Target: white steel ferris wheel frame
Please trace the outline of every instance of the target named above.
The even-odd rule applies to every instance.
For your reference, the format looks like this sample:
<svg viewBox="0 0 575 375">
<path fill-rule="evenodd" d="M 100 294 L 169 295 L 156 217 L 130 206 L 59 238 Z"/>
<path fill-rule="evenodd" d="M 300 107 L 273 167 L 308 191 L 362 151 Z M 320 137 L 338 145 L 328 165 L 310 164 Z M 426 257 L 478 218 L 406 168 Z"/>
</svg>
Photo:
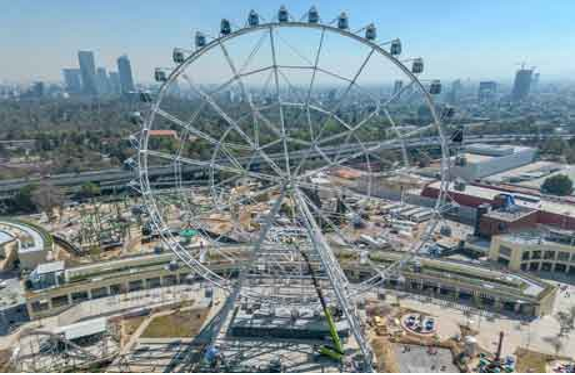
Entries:
<svg viewBox="0 0 575 375">
<path fill-rule="evenodd" d="M 362 146 L 362 150 L 336 161 L 337 165 L 378 150 L 399 140 L 404 157 L 406 158 L 405 140 L 426 130 L 436 130 L 442 156 L 440 168 L 441 177 L 440 192 L 434 208 L 434 218 L 441 217 L 447 189 L 448 143 L 443 133 L 441 122 L 434 105 L 432 97 L 417 77 L 403 63 L 377 43 L 347 30 L 319 23 L 291 22 L 271 22 L 242 28 L 214 39 L 192 53 L 170 73 L 160 90 L 140 133 L 138 159 L 140 191 L 148 208 L 152 224 L 177 257 L 193 271 L 216 286 L 255 300 L 261 296 L 249 290 L 240 290 L 228 279 L 219 275 L 198 259 L 192 256 L 179 244 L 162 218 L 150 184 L 148 156 L 153 155 L 153 151 L 148 150 L 149 132 L 152 128 L 156 114 L 162 111 L 160 105 L 170 86 L 192 64 L 213 48 L 220 46 L 233 73 L 232 82 L 236 81 L 240 86 L 252 110 L 256 111 L 243 85 L 242 73 L 238 72 L 224 46 L 227 41 L 252 32 L 269 30 L 274 64 L 271 68 L 275 74 L 276 98 L 280 108 L 280 130 L 284 136 L 280 141 L 285 143 L 285 133 L 281 99 L 278 84 L 278 66 L 276 60 L 273 35 L 275 29 L 286 28 L 304 28 L 320 30 L 322 34 L 317 53 L 313 74 L 320 70 L 317 59 L 321 50 L 325 33 L 334 33 L 354 40 L 370 48 L 369 56 L 378 53 L 392 63 L 411 80 L 408 86 L 415 85 L 423 95 L 432 117 L 432 123 L 402 135 L 397 131 L 396 138 L 370 143 L 369 147 Z M 312 212 L 316 208 L 306 200 L 300 189 L 303 175 L 297 180 L 291 177 L 289 165 L 284 178 L 246 171 L 246 175 L 276 183 L 281 187 L 281 197 L 289 190 L 304 221 L 306 231 L 326 273 L 339 303 L 366 358 L 371 357 L 371 351 L 361 332 L 359 319 L 351 298 L 355 294 L 366 290 L 371 285 L 367 283 L 359 288 L 349 283 L 337 259 L 324 238 Z M 210 106 L 232 127 L 236 126 L 234 122 L 215 102 L 209 95 L 198 88 L 197 94 Z M 379 269 L 379 278 L 383 278 L 391 270 L 403 264 L 416 254 L 410 254 L 383 270 Z M 212 178 L 214 170 L 225 171 L 228 167 L 217 165 L 216 151 L 212 160 L 201 165 L 196 164 L 210 169 Z M 257 250 L 261 245 L 270 227 L 273 216 L 271 216 L 254 246 Z M 206 139 L 218 150 L 222 149 L 223 140 L 209 139 L 207 134 L 196 134 Z M 423 238 L 430 239 L 438 220 L 432 225 L 428 226 Z M 350 88 L 355 84 L 363 65 L 353 79 L 346 79 Z M 314 173 L 333 167 L 334 162 L 312 171 Z M 290 154 L 284 146 L 285 163 L 289 164 Z M 271 213 L 277 212 L 282 198 L 278 199 Z M 307 100 L 305 110 L 315 109 Z M 179 156 L 173 162 L 187 162 Z M 311 147 L 304 157 L 304 161 L 312 151 Z M 185 125 L 183 121 L 172 117 L 173 122 L 178 121 Z M 253 150 L 259 146 L 251 144 Z M 396 125 L 391 121 L 394 130 Z M 164 117 L 169 114 L 161 113 Z M 267 158 L 263 152 L 262 157 Z M 422 241 L 420 247 L 426 242 Z"/>
</svg>

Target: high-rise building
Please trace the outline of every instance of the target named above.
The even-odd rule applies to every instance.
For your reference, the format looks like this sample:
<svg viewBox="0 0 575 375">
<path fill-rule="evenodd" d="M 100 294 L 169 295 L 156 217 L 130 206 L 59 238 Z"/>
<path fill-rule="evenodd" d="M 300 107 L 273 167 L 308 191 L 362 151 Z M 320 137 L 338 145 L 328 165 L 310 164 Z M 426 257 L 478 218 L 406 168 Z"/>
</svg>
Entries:
<svg viewBox="0 0 575 375">
<path fill-rule="evenodd" d="M 451 90 L 447 93 L 447 99 L 446 97 L 447 102 L 451 104 L 455 104 L 459 102 L 460 97 L 463 86 L 461 81 L 462 80 L 458 79 L 454 81 L 453 81 L 451 86 Z"/>
<path fill-rule="evenodd" d="M 81 73 L 80 69 L 63 69 L 63 74 L 65 86 L 66 91 L 71 94 L 78 94 L 82 92 L 82 88 Z"/>
<path fill-rule="evenodd" d="M 120 94 L 121 92 L 121 85 L 120 80 L 119 73 L 114 71 L 110 71 L 109 74 L 110 93 L 115 94 Z"/>
<path fill-rule="evenodd" d="M 96 73 L 96 80 L 98 92 L 101 95 L 108 95 L 110 92 L 110 86 L 109 82 L 108 75 L 105 68 L 101 67 L 98 67 Z"/>
<path fill-rule="evenodd" d="M 531 85 L 531 91 L 533 92 L 537 91 L 539 85 L 540 77 L 540 73 L 538 72 L 533 74 Z"/>
<path fill-rule="evenodd" d="M 514 101 L 520 101 L 525 99 L 528 95 L 530 91 L 532 79 L 533 71 L 532 69 L 526 69 L 522 67 L 522 68 L 517 71 L 511 95 L 511 99 Z"/>
<path fill-rule="evenodd" d="M 483 81 L 479 83 L 478 98 L 479 102 L 487 102 L 492 101 L 495 99 L 497 92 L 497 83 L 494 81 Z"/>
<path fill-rule="evenodd" d="M 38 81 L 39 82 L 34 82 L 30 90 L 30 95 L 35 98 L 40 98 L 44 96 L 45 94 L 45 86 L 44 82 Z"/>
<path fill-rule="evenodd" d="M 96 73 L 94 53 L 91 51 L 78 51 L 79 64 L 81 73 L 82 81 L 83 93 L 89 95 L 97 95 Z"/>
<path fill-rule="evenodd" d="M 117 61 L 119 75 L 121 88 L 122 93 L 126 93 L 135 91 L 135 89 L 132 72 L 130 61 L 127 55 L 123 55 L 118 58 Z"/>
</svg>

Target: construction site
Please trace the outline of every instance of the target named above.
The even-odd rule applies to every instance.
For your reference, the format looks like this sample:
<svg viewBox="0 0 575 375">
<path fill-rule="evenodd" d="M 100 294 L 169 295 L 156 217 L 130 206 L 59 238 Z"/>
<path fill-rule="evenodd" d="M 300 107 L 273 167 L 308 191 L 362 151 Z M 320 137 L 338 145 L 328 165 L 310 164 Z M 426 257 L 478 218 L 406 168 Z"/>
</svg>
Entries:
<svg viewBox="0 0 575 375">
<path fill-rule="evenodd" d="M 575 234 L 568 200 L 529 195 L 508 185 L 512 169 L 524 176 L 537 154 L 534 147 L 464 142 L 462 126 L 453 120 L 455 108 L 434 100 L 442 91 L 441 81 L 425 76 L 423 58 L 404 56 L 401 39 L 383 39 L 373 22 L 354 32 L 346 11 L 325 23 L 314 6 L 301 17 L 282 6 L 272 18 L 265 18 L 252 9 L 240 25 L 223 18 L 217 33 L 194 32 L 191 47 L 173 49 L 171 67 L 155 68 L 152 90 L 123 92 L 130 105 L 129 122 L 138 129 L 123 140 L 134 148 L 118 170 L 45 176 L 41 182 L 62 188 L 63 203 L 0 220 L 0 369 L 10 372 L 204 372 L 208 373 L 353 372 L 573 372 L 575 342 Z M 345 42 L 346 64 L 322 55 L 327 50 L 339 50 Z M 0 184 L 8 193 L 22 181 Z M 314 40 L 317 46 L 308 51 L 301 42 Z M 78 183 L 101 184 L 90 190 Z M 372 84 L 383 76 L 393 80 Z"/>
</svg>

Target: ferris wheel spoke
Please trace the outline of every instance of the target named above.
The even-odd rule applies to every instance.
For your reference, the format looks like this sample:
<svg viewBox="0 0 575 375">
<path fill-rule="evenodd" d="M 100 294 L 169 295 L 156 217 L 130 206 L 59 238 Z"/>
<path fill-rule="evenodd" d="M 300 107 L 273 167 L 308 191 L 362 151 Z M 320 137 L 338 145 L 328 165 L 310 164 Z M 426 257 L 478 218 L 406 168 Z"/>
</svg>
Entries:
<svg viewBox="0 0 575 375">
<path fill-rule="evenodd" d="M 410 163 L 409 162 L 409 158 L 407 150 L 405 143 L 405 140 L 399 130 L 394 120 L 391 116 L 387 108 L 385 107 L 384 106 L 383 111 L 387 119 L 391 125 L 393 131 L 396 135 L 396 137 L 400 140 L 400 144 L 405 168 L 406 167 L 409 167 Z"/>
<path fill-rule="evenodd" d="M 222 233 L 215 238 L 213 238 L 207 233 L 214 233 L 208 227 L 206 222 L 214 221 L 214 216 L 221 215 L 226 215 L 237 206 L 244 205 L 257 201 L 261 197 L 280 190 L 279 185 L 273 185 L 273 186 L 266 188 L 247 196 L 232 199 L 227 202 L 215 202 L 212 208 L 203 212 L 190 212 L 188 219 L 189 223 L 197 229 L 202 229 L 202 237 L 216 248 L 218 248 L 222 245 L 220 241 L 227 236 L 227 232 Z M 196 206 L 195 211 L 199 210 Z M 238 230 L 237 225 L 234 229 Z"/>
<path fill-rule="evenodd" d="M 310 106 L 311 97 L 315 83 L 316 78 L 317 74 L 319 62 L 323 46 L 325 35 L 325 29 L 322 29 L 320 39 L 316 53 L 314 62 L 312 76 L 308 88 L 305 101 L 306 107 L 306 118 L 308 123 L 308 127 L 310 132 L 310 139 L 315 139 L 309 104 Z"/>
<path fill-rule="evenodd" d="M 158 107 L 154 112 L 159 115 L 165 119 L 179 126 L 184 130 L 189 132 L 189 133 L 194 135 L 205 140 L 211 144 L 218 144 L 217 140 L 207 134 L 192 126 L 192 121 L 186 122 Z"/>
<path fill-rule="evenodd" d="M 354 252 L 358 254 L 360 257 L 359 261 L 361 262 L 361 254 L 365 251 L 358 249 L 356 245 L 349 241 L 349 236 L 347 236 L 343 233 L 338 225 L 334 223 L 331 219 L 326 216 L 322 210 L 315 205 L 309 197 L 305 197 L 308 204 L 316 214 L 320 216 L 334 231 L 339 239 Z M 369 266 L 375 269 L 375 264 L 367 256 L 365 259 Z M 378 274 L 377 278 L 383 278 L 384 274 L 378 270 Z M 349 209 L 349 207 L 346 208 Z"/>
<path fill-rule="evenodd" d="M 315 135 L 314 142 L 316 143 L 320 141 L 326 128 L 330 121 L 336 116 L 337 112 L 343 104 L 349 93 L 356 84 L 357 81 L 375 51 L 375 48 L 372 48 L 362 63 L 352 79 L 337 102 L 332 108 L 329 112 L 328 118 L 323 122 L 319 129 L 316 136 Z M 311 153 L 310 151 L 301 161 L 297 169 L 299 170 L 301 166 L 305 164 Z M 346 122 L 340 119 L 346 126 L 349 130 L 351 128 Z"/>
<path fill-rule="evenodd" d="M 322 234 L 320 229 L 303 197 L 304 193 L 296 187 L 293 196 L 298 203 L 297 207 L 301 217 L 308 231 L 314 249 L 318 254 L 325 269 L 337 300 L 348 322 L 350 330 L 353 334 L 363 354 L 364 353 L 372 353 L 369 344 L 364 337 L 356 307 L 351 299 L 349 294 L 350 286 L 345 275 L 338 262 Z"/>
<path fill-rule="evenodd" d="M 356 133 L 365 126 L 371 119 L 377 115 L 378 111 L 377 108 L 368 115 L 357 124 L 352 127 L 348 132 L 346 132 L 345 140 L 341 146 L 339 147 L 338 152 L 334 160 L 337 162 L 340 158 L 343 150 L 349 147 L 349 142 L 351 138 L 355 138 L 357 142 L 364 151 L 368 151 L 365 148 L 364 143 Z M 367 152 L 366 155 L 370 155 Z"/>
<path fill-rule="evenodd" d="M 205 140 L 212 145 L 216 146 L 216 150 L 221 150 L 222 154 L 224 154 L 235 167 L 239 169 L 244 169 L 235 157 L 228 148 L 236 148 L 245 151 L 251 151 L 251 149 L 242 145 L 226 143 L 221 140 L 219 141 L 205 133 L 192 126 L 192 121 L 186 123 L 175 116 L 157 107 L 156 113 L 174 123 L 182 127 L 186 131 Z M 179 148 L 178 156 L 180 156 L 183 150 L 183 146 Z M 214 153 L 215 156 L 218 153 Z"/>
<path fill-rule="evenodd" d="M 274 203 L 267 217 L 263 228 L 259 234 L 257 241 L 254 244 L 253 249 L 248 260 L 245 264 L 240 271 L 239 283 L 240 287 L 245 279 L 247 274 L 247 268 L 251 266 L 257 259 L 261 250 L 262 246 L 266 240 L 271 228 L 273 227 L 277 216 L 278 216 L 282 203 L 287 193 L 287 187 L 284 183 L 280 189 L 279 196 Z"/>
<path fill-rule="evenodd" d="M 383 108 L 387 106 L 396 100 L 400 98 L 403 93 L 414 86 L 415 82 L 413 79 L 409 84 L 404 86 L 390 97 L 389 99 L 382 104 Z"/>
<path fill-rule="evenodd" d="M 195 85 L 193 83 L 189 77 L 185 74 L 183 74 L 184 79 L 187 81 L 191 89 L 201 96 L 218 114 L 221 118 L 225 120 L 228 125 L 232 127 L 247 143 L 253 151 L 259 151 L 262 158 L 271 166 L 277 171 L 282 171 L 273 160 L 254 143 L 254 142 L 239 126 L 215 101 L 211 96 Z"/>
<path fill-rule="evenodd" d="M 241 67 L 240 66 L 239 72 L 241 72 L 245 71 L 259 51 L 267 38 L 267 34 L 263 31 L 262 34 L 259 39 L 255 46 L 250 53 L 248 57 L 244 62 Z M 268 68 L 271 69 L 271 66 Z"/>
<path fill-rule="evenodd" d="M 278 72 L 277 59 L 274 35 L 274 30 L 272 26 L 270 26 L 269 31 L 270 45 L 272 57 L 272 62 L 274 67 L 273 71 L 274 75 L 274 79 L 276 100 L 279 105 L 279 113 L 281 136 L 284 153 L 285 170 L 288 177 L 289 177 L 291 173 L 290 168 L 290 163 L 289 150 L 287 145 L 286 132 L 285 120 L 280 89 L 279 73 Z"/>
<path fill-rule="evenodd" d="M 304 179 L 310 176 L 329 169 L 335 166 L 339 165 L 344 164 L 357 158 L 363 156 L 366 152 L 373 153 L 384 149 L 387 147 L 393 146 L 397 141 L 396 139 L 392 140 L 387 140 L 380 142 L 373 142 L 367 147 L 363 150 L 349 155 L 347 157 L 340 159 L 336 164 L 335 162 L 321 167 L 312 171 L 303 174 L 298 176 L 298 179 Z M 424 126 L 412 131 L 403 134 L 400 139 L 407 139 L 411 137 L 432 129 L 436 127 L 436 123 L 431 123 L 431 124 Z"/>
<path fill-rule="evenodd" d="M 297 56 L 308 64 L 313 66 L 313 62 L 312 62 L 302 53 L 295 47 L 284 38 L 282 37 L 281 33 L 277 33 L 278 37 L 279 40 L 291 50 L 293 54 Z"/>
<path fill-rule="evenodd" d="M 248 93 L 242 78 L 239 74 L 233 61 L 226 47 L 220 41 L 219 44 L 223 52 L 227 62 L 234 76 L 237 81 L 241 91 L 242 95 L 247 102 L 252 114 L 254 140 L 255 148 L 259 147 L 259 131 L 258 120 L 264 117 L 254 105 L 252 99 L 251 95 Z"/>
<path fill-rule="evenodd" d="M 300 161 L 296 168 L 295 167 L 294 175 L 298 175 L 305 164 L 313 153 L 319 153 L 321 157 L 329 163 L 334 163 L 335 159 L 330 159 L 320 147 L 320 142 L 317 141 L 317 139 L 313 139 L 303 158 Z M 343 133 L 339 133 L 340 135 L 346 133 L 353 131 L 353 128 L 345 121 L 338 116 L 319 107 L 311 105 L 305 106 L 309 109 L 310 108 L 317 112 L 325 114 L 333 119 L 346 129 Z M 296 103 L 295 105 L 302 105 Z M 340 145 L 337 146 L 340 147 Z"/>
<path fill-rule="evenodd" d="M 233 76 L 217 87 L 212 90 L 206 90 L 207 93 L 212 96 L 219 94 L 232 85 L 236 82 L 238 78 L 246 78 L 256 74 L 263 73 L 267 71 L 271 72 L 274 67 L 270 65 L 249 71 L 246 72 L 240 71 L 237 76 Z"/>
<path fill-rule="evenodd" d="M 212 168 L 224 172 L 228 172 L 235 173 L 240 175 L 247 176 L 266 181 L 270 181 L 278 183 L 282 180 L 279 177 L 266 174 L 249 171 L 242 168 L 240 169 L 210 162 L 202 161 L 184 157 L 180 157 L 160 151 L 148 150 L 142 150 L 142 152 L 150 156 L 173 162 L 180 162 L 184 164 L 201 168 Z"/>
<path fill-rule="evenodd" d="M 306 102 L 305 100 L 306 105 L 309 105 L 315 82 L 317 74 L 320 57 L 322 52 L 325 35 L 325 29 L 322 29 L 320 39 L 316 53 L 313 65 L 313 70 L 311 79 L 308 88 L 306 96 Z"/>
<path fill-rule="evenodd" d="M 335 106 L 334 105 L 331 111 L 334 114 L 339 110 L 344 103 L 349 93 L 356 84 L 356 83 L 372 56 L 375 51 L 375 48 L 372 48 L 360 66 L 358 70 L 339 99 Z M 320 139 L 326 126 L 328 121 L 326 120 L 321 126 L 316 139 Z"/>
</svg>

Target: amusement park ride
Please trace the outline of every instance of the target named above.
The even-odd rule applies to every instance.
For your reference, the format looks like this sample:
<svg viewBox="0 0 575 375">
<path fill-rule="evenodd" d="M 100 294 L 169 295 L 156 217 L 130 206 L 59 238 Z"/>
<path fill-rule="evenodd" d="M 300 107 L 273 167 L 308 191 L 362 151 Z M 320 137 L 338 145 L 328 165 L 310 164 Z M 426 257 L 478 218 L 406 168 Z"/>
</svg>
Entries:
<svg viewBox="0 0 575 375">
<path fill-rule="evenodd" d="M 332 307 L 341 312 L 361 353 L 365 371 L 374 371 L 373 352 L 364 332 L 357 306 L 357 300 L 387 278 L 395 275 L 429 242 L 446 206 L 448 143 L 432 96 L 442 91 L 439 80 L 423 80 L 424 63 L 422 58 L 400 58 L 404 48 L 399 39 L 379 40 L 377 26 L 370 24 L 352 31 L 349 17 L 343 12 L 331 22 L 324 22 L 315 7 L 298 18 L 282 6 L 274 18 L 267 20 L 253 9 L 242 28 L 223 18 L 217 35 L 197 31 L 192 48 L 175 48 L 172 55 L 173 67 L 155 69 L 154 78 L 162 85 L 157 93 L 142 92 L 139 96 L 147 109 L 132 116 L 142 129 L 130 138 L 139 151 L 133 166 L 139 173 L 138 191 L 142 196 L 153 226 L 173 253 L 197 275 L 228 292 L 231 298 L 273 307 L 299 308 L 320 305 L 330 328 L 331 344 L 320 347 L 320 352 L 340 362 L 345 355 L 343 344 L 334 326 Z M 385 266 L 372 264 L 364 248 L 351 241 L 331 213 L 327 212 L 325 201 L 336 198 L 339 205 L 357 194 L 343 185 L 317 183 L 335 170 L 355 171 L 365 182 L 367 194 L 360 195 L 363 202 L 373 198 L 375 176 L 399 176 L 409 173 L 412 164 L 405 143 L 411 139 L 431 135 L 440 139 L 440 167 L 441 193 L 421 237 L 412 241 L 401 261 Z M 173 167 L 177 187 L 170 191 L 187 226 L 197 231 L 205 246 L 195 247 L 179 241 L 172 228 L 172 220 L 163 214 L 165 191 L 151 184 L 149 172 L 154 166 Z M 215 234 L 208 223 L 214 217 L 263 202 L 269 206 L 259 217 L 256 229 L 247 230 L 240 220 L 241 215 L 232 215 L 232 231 L 243 246 L 241 251 L 232 251 L 222 241 L 224 236 Z M 360 282 L 350 282 L 336 257 L 338 250 L 327 236 L 328 232 L 361 261 L 362 266 L 369 268 L 372 276 Z M 209 206 L 199 205 L 181 166 L 196 166 L 209 176 Z M 407 127 L 393 105 L 410 101 L 418 111 L 427 113 L 427 122 Z M 179 133 L 179 147 L 166 148 L 153 141 L 152 131 L 169 127 Z M 177 113 L 171 103 L 173 91 L 182 86 L 189 88 L 189 112 Z M 399 79 L 407 83 L 397 92 L 383 98 L 372 87 Z M 359 207 L 348 204 L 345 210 L 350 222 L 370 221 Z M 381 157 L 380 151 L 391 144 L 403 145 L 395 160 Z M 380 140 L 364 136 L 366 129 L 383 128 L 391 135 Z M 237 271 L 225 277 L 215 269 L 218 262 L 234 266 Z M 276 237 L 282 230 L 299 234 L 288 241 Z M 355 152 L 343 154 L 331 150 L 355 144 Z M 209 152 L 194 152 L 195 144 L 203 144 Z M 384 166 L 382 171 L 371 170 L 375 162 Z M 352 117 L 345 114 L 353 107 L 359 108 Z"/>
</svg>

